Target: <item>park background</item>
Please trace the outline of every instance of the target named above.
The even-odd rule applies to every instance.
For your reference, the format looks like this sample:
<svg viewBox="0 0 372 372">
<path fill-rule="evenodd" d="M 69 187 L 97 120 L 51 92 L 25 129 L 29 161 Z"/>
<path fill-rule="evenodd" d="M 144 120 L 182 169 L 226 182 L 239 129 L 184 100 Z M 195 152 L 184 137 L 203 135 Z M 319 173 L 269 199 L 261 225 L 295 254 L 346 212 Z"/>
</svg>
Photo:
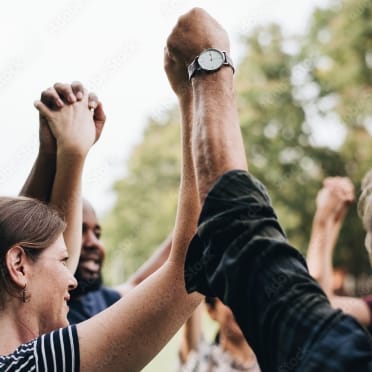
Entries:
<svg viewBox="0 0 372 372">
<path fill-rule="evenodd" d="M 162 66 L 165 41 L 178 17 L 193 6 L 203 6 L 227 29 L 232 41 L 231 54 L 237 65 L 236 80 L 240 120 L 251 172 L 266 184 L 281 222 L 290 240 L 301 252 L 306 253 L 315 206 L 316 193 L 325 177 L 338 175 L 351 177 L 359 196 L 361 179 L 370 166 L 372 154 L 371 138 L 372 128 L 372 6 L 371 0 L 352 0 L 295 2 L 290 0 L 242 1 L 144 1 L 130 2 L 83 0 L 54 2 L 38 0 L 32 2 L 16 1 L 1 4 L 0 21 L 1 38 L 0 75 L 1 123 L 0 194 L 17 195 L 36 155 L 38 143 L 37 130 L 38 115 L 31 104 L 43 90 L 57 81 L 79 80 L 102 98 L 108 118 L 104 133 L 100 141 L 91 151 L 84 174 L 84 194 L 96 207 L 103 224 L 103 239 L 108 251 L 105 267 L 106 283 L 120 284 L 146 260 L 171 230 L 174 222 L 179 181 L 180 141 L 179 116 L 175 99 L 168 85 Z M 334 263 L 354 279 L 347 290 L 359 296 L 370 290 L 368 258 L 363 248 L 363 230 L 354 204 L 350 207 L 337 246 Z M 145 371 L 170 371 L 175 365 L 179 334 Z M 214 332 L 212 323 L 207 322 L 207 333 L 211 338 Z"/>
</svg>

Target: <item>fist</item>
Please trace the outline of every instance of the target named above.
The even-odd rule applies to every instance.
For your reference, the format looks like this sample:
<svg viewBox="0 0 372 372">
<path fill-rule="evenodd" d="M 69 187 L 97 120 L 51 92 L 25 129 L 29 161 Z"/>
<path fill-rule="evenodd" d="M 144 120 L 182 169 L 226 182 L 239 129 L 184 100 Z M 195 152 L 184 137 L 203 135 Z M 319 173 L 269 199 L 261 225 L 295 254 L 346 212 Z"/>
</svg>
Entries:
<svg viewBox="0 0 372 372">
<path fill-rule="evenodd" d="M 350 179 L 343 177 L 331 177 L 325 179 L 323 183 L 323 188 L 319 191 L 316 199 L 317 213 L 323 220 L 331 219 L 334 221 L 338 221 L 343 218 L 346 212 L 348 205 L 353 202 L 355 197 L 354 192 L 354 187 Z"/>
<path fill-rule="evenodd" d="M 219 23 L 204 10 L 200 8 L 195 8 L 184 15 L 180 17 L 176 25 L 167 39 L 167 48 L 172 58 L 177 60 L 186 66 L 190 64 L 197 55 L 206 48 L 216 48 L 222 51 L 229 52 L 230 46 L 228 36 L 226 32 Z"/>
</svg>

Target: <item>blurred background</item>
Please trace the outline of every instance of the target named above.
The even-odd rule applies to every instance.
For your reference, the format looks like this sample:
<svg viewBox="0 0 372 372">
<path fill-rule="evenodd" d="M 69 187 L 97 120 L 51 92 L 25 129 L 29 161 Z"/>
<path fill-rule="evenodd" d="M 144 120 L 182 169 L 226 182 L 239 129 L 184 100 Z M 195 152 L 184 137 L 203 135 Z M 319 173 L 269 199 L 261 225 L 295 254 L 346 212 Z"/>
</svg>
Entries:
<svg viewBox="0 0 372 372">
<path fill-rule="evenodd" d="M 96 208 L 103 223 L 103 238 L 108 252 L 105 267 L 105 279 L 108 284 L 121 283 L 146 260 L 172 229 L 175 217 L 179 179 L 180 149 L 179 116 L 176 103 L 163 71 L 163 49 L 167 37 L 179 16 L 193 6 L 203 6 L 227 29 L 232 41 L 231 54 L 237 66 L 236 79 L 241 124 L 251 172 L 266 184 L 281 222 L 292 244 L 305 254 L 307 248 L 315 205 L 315 196 L 326 176 L 349 176 L 354 183 L 358 197 L 362 176 L 371 167 L 372 151 L 372 4 L 370 0 L 353 0 L 293 2 L 289 0 L 213 1 L 145 1 L 127 2 L 84 0 L 55 2 L 36 0 L 7 2 L 0 5 L 0 95 L 1 123 L 0 194 L 14 195 L 18 193 L 36 156 L 38 145 L 38 116 L 32 104 L 41 91 L 57 81 L 68 82 L 79 79 L 102 99 L 108 118 L 104 133 L 99 143 L 92 149 L 84 176 L 84 194 Z M 364 233 L 354 205 L 350 209 L 340 235 L 334 261 L 341 290 L 358 295 L 372 292 L 368 260 L 363 247 Z M 175 365 L 178 343 L 177 336 L 145 371 L 171 371 Z M 207 323 L 208 332 L 213 336 L 213 324 Z"/>
</svg>

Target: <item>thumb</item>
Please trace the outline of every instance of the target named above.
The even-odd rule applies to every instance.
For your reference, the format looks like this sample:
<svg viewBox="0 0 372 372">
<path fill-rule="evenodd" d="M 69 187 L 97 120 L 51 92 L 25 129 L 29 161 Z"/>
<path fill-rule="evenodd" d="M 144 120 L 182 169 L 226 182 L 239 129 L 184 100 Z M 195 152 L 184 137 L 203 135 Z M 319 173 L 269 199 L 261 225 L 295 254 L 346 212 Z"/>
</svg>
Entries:
<svg viewBox="0 0 372 372">
<path fill-rule="evenodd" d="M 49 119 L 51 119 L 52 113 L 52 111 L 43 103 L 39 100 L 36 100 L 34 103 L 35 108 L 39 111 L 40 115 L 48 120 Z"/>
<path fill-rule="evenodd" d="M 102 103 L 99 101 L 94 111 L 93 118 L 95 124 L 96 130 L 96 137 L 95 141 L 97 141 L 100 137 L 106 120 L 106 116 L 103 109 Z"/>
</svg>

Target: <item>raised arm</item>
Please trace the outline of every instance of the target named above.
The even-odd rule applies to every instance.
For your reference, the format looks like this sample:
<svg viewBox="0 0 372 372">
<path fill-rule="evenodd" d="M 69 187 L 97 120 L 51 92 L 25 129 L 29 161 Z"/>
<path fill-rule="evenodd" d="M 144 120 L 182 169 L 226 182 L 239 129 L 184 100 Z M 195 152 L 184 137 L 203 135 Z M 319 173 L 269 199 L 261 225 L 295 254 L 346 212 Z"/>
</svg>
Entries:
<svg viewBox="0 0 372 372">
<path fill-rule="evenodd" d="M 332 371 L 367 370 L 367 362 L 372 360 L 372 344 L 366 332 L 354 319 L 332 309 L 324 294 L 308 273 L 302 256 L 289 243 L 279 224 L 265 188 L 260 182 L 246 172 L 247 168 L 233 88 L 232 68 L 225 65 L 210 72 L 198 73 L 192 79 L 195 107 L 193 152 L 197 166 L 197 179 L 200 198 L 203 202 L 198 231 L 191 244 L 186 259 L 185 276 L 188 292 L 198 291 L 207 296 L 217 296 L 232 309 L 236 320 L 256 355 L 262 370 L 273 371 L 290 369 L 303 370 L 307 369 Z M 215 65 L 207 58 L 214 54 L 202 49 L 211 48 L 230 51 L 226 34 L 219 24 L 202 9 L 194 9 L 181 18 L 173 34 L 172 45 L 185 65 L 191 63 L 199 54 L 207 59 L 197 61 L 208 66 Z M 329 358 L 330 353 L 336 357 Z"/>
<path fill-rule="evenodd" d="M 191 79 L 194 98 L 194 120 L 193 149 L 200 197 L 202 201 L 212 185 L 223 173 L 233 169 L 247 169 L 245 152 L 241 135 L 237 110 L 232 67 L 224 66 L 214 73 L 200 73 Z M 168 40 L 168 48 L 179 60 L 186 67 L 204 50 L 208 48 L 214 48 L 230 53 L 230 43 L 226 32 L 217 22 L 204 11 L 200 9 L 194 9 L 185 16 L 180 18 L 177 26 Z"/>
<path fill-rule="evenodd" d="M 34 198 L 49 203 L 51 192 L 54 180 L 56 165 L 56 147 L 55 140 L 49 128 L 45 119 L 39 114 L 39 149 L 37 157 L 32 169 L 20 193 L 20 195 Z"/>
<path fill-rule="evenodd" d="M 350 180 L 346 178 L 336 177 L 325 179 L 323 188 L 318 193 L 316 199 L 316 210 L 314 215 L 310 240 L 307 255 L 307 262 L 310 274 L 317 280 L 327 295 L 332 295 L 332 261 L 333 253 L 348 206 L 348 204 L 354 200 L 354 188 Z"/>
<path fill-rule="evenodd" d="M 197 219 L 200 212 L 191 149 L 192 105 L 192 90 L 185 88 L 191 86 L 177 63 L 166 50 L 165 55 L 165 67 L 168 78 L 179 99 L 181 113 L 182 131 L 182 164 L 178 206 L 171 250 L 168 260 L 163 266 L 112 306 L 91 319 L 77 325 L 81 353 L 80 358 L 82 371 L 124 371 L 139 371 L 153 358 L 190 316 L 202 297 L 198 294 L 188 295 L 185 288 L 184 269 L 184 264 L 186 252 L 191 239 L 196 229 Z"/>
<path fill-rule="evenodd" d="M 37 157 L 32 169 L 19 195 L 31 197 L 49 203 L 55 175 L 56 167 L 57 146 L 56 141 L 48 125 L 47 121 L 43 115 L 39 114 L 39 149 Z M 71 104 L 81 99 L 84 91 L 82 86 L 79 82 L 75 82 L 70 85 L 57 83 L 52 87 L 42 92 L 40 100 L 51 109 L 59 109 L 65 104 Z"/>
<path fill-rule="evenodd" d="M 334 294 L 332 288 L 333 254 L 342 224 L 349 205 L 354 199 L 354 186 L 348 178 L 334 177 L 325 179 L 323 188 L 318 193 L 316 200 L 316 211 L 314 216 L 311 236 L 307 254 L 307 262 L 310 274 L 316 279 L 329 298 L 331 305 L 335 308 L 339 308 L 348 314 L 352 315 L 364 325 L 369 325 L 371 321 L 371 317 L 368 305 L 363 299 L 349 296 L 338 296 Z"/>
<path fill-rule="evenodd" d="M 64 104 L 59 108 L 50 108 L 41 100 L 35 102 L 35 106 L 39 111 L 41 115 L 47 122 L 50 130 L 56 142 L 56 169 L 50 197 L 50 204 L 59 209 L 63 214 L 67 222 L 67 227 L 64 234 L 64 238 L 69 251 L 68 267 L 74 273 L 77 266 L 80 253 L 81 243 L 82 206 L 81 195 L 81 177 L 86 156 L 90 148 L 100 135 L 103 127 L 104 116 L 101 121 L 93 119 L 94 113 L 88 109 L 88 92 L 83 92 L 80 101 L 75 99 L 75 103 L 71 104 Z M 68 91 L 71 85 L 64 85 L 60 84 L 59 92 Z M 48 96 L 50 91 L 47 91 L 42 93 L 42 97 Z"/>
</svg>

